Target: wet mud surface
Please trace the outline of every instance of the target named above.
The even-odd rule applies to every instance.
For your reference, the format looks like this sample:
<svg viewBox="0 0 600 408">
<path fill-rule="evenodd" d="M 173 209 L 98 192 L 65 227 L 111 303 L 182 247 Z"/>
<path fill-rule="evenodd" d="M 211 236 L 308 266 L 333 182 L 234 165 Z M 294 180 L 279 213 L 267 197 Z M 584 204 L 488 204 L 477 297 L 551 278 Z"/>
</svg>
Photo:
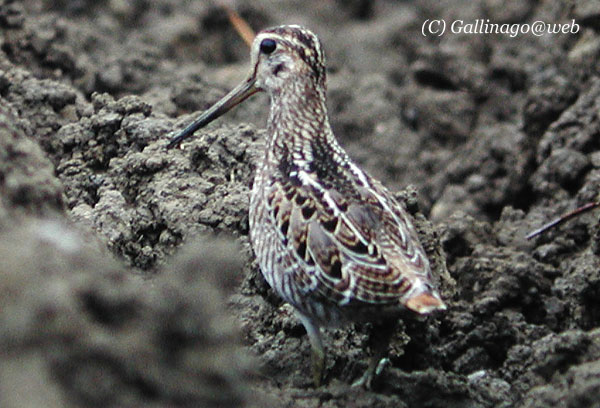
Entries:
<svg viewBox="0 0 600 408">
<path fill-rule="evenodd" d="M 1 407 L 245 406 L 328 407 L 600 407 L 600 212 L 591 212 L 528 242 L 525 234 L 564 212 L 600 197 L 600 10 L 595 2 L 445 1 L 398 2 L 236 2 L 236 8 L 255 29 L 292 22 L 305 25 L 320 35 L 328 59 L 329 109 L 335 133 L 354 160 L 398 193 L 417 220 L 424 244 L 439 274 L 449 310 L 426 319 L 402 321 L 390 349 L 391 362 L 370 392 L 348 386 L 366 368 L 368 326 L 331 330 L 325 335 L 328 354 L 326 384 L 316 390 L 310 385 L 310 347 L 301 324 L 261 278 L 248 245 L 248 197 L 257 157 L 262 145 L 269 100 L 263 95 L 252 98 L 173 152 L 164 148 L 168 138 L 237 83 L 249 69 L 248 49 L 229 24 L 223 10 L 208 2 L 156 1 L 0 1 L 0 399 Z M 422 37 L 422 21 L 437 18 L 469 21 L 484 18 L 500 23 L 567 23 L 574 19 L 581 29 L 575 34 L 505 36 L 456 34 Z"/>
</svg>

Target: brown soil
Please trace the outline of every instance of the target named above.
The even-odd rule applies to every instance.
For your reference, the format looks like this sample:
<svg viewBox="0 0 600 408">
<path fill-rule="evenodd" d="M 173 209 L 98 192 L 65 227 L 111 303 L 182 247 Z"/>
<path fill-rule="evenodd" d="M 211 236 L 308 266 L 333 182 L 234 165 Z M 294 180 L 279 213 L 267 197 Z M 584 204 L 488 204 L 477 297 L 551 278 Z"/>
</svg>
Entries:
<svg viewBox="0 0 600 408">
<path fill-rule="evenodd" d="M 418 221 L 422 237 L 439 274 L 450 271 L 443 290 L 450 310 L 424 320 L 403 321 L 390 349 L 391 363 L 370 392 L 347 386 L 366 367 L 368 326 L 328 331 L 327 384 L 315 390 L 309 382 L 310 347 L 301 325 L 261 278 L 248 245 L 248 195 L 268 108 L 266 96 L 256 96 L 205 130 L 179 150 L 165 150 L 168 138 L 237 83 L 248 70 L 248 49 L 229 24 L 222 10 L 208 2 L 171 0 L 101 1 L 0 0 L 0 395 L 0 407 L 246 406 L 331 407 L 600 407 L 600 226 L 596 210 L 528 242 L 524 235 L 570 208 L 598 199 L 600 178 L 600 12 L 595 1 L 459 1 L 336 1 L 238 2 L 236 7 L 254 28 L 300 22 L 320 35 L 328 57 L 330 113 L 334 130 L 352 157 L 399 194 Z M 435 18 L 470 21 L 485 18 L 497 23 L 578 22 L 579 33 L 536 36 L 446 34 L 440 37 L 421 36 L 421 23 Z"/>
</svg>

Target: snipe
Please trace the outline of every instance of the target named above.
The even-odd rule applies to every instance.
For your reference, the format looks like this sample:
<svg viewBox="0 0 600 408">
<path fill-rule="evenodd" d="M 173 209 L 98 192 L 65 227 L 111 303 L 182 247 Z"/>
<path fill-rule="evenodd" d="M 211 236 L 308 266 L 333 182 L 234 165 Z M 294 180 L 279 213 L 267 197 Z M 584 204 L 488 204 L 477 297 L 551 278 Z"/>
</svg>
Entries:
<svg viewBox="0 0 600 408">
<path fill-rule="evenodd" d="M 167 145 L 172 147 L 258 91 L 266 91 L 270 97 L 270 113 L 268 121 L 266 146 L 253 183 L 250 205 L 250 238 L 263 275 L 274 290 L 295 308 L 308 333 L 313 353 L 313 379 L 316 386 L 321 384 L 325 355 L 320 336 L 320 327 L 338 325 L 344 322 L 372 322 L 374 326 L 373 340 L 374 356 L 365 374 L 356 384 L 370 386 L 381 358 L 385 356 L 395 320 L 406 311 L 423 315 L 446 307 L 431 282 L 430 266 L 410 219 L 401 205 L 385 187 L 358 167 L 337 142 L 330 127 L 326 107 L 326 73 L 321 45 L 315 34 L 300 26 L 281 26 L 261 31 L 254 40 L 251 52 L 252 68 L 248 78 L 205 112 Z"/>
</svg>

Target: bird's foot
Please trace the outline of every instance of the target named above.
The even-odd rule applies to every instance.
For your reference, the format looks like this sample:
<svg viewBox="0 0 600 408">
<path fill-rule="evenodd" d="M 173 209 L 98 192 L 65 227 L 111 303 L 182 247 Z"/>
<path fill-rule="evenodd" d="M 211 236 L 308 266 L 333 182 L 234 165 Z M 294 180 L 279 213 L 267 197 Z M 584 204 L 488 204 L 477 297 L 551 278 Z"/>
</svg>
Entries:
<svg viewBox="0 0 600 408">
<path fill-rule="evenodd" d="M 373 359 L 364 374 L 356 381 L 352 385 L 352 387 L 363 387 L 369 391 L 372 387 L 372 383 L 374 379 L 381 374 L 387 365 L 391 363 L 389 358 Z"/>
</svg>

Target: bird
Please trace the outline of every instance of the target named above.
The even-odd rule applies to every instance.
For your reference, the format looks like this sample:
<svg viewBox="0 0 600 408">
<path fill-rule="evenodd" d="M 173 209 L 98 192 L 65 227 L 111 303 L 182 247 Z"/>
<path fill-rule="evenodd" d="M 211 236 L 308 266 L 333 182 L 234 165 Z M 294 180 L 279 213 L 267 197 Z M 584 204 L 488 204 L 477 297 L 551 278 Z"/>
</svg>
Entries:
<svg viewBox="0 0 600 408">
<path fill-rule="evenodd" d="M 273 290 L 294 308 L 308 335 L 312 352 L 312 379 L 315 387 L 322 385 L 325 362 L 321 329 L 355 323 L 371 323 L 373 328 L 370 344 L 374 352 L 365 372 L 353 385 L 370 388 L 375 377 L 380 374 L 397 321 L 405 315 L 426 315 L 446 308 L 433 279 L 429 262 L 411 219 L 402 205 L 384 185 L 359 167 L 339 144 L 331 128 L 326 106 L 326 69 L 324 52 L 319 38 L 308 29 L 298 25 L 283 25 L 259 31 L 251 45 L 251 69 L 246 79 L 201 115 L 168 143 L 167 147 L 172 148 L 255 93 L 264 90 L 270 97 L 270 106 L 264 151 L 258 163 L 250 195 L 249 218 L 250 241 L 262 274 Z"/>
</svg>

